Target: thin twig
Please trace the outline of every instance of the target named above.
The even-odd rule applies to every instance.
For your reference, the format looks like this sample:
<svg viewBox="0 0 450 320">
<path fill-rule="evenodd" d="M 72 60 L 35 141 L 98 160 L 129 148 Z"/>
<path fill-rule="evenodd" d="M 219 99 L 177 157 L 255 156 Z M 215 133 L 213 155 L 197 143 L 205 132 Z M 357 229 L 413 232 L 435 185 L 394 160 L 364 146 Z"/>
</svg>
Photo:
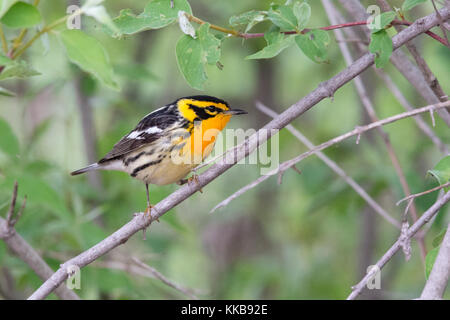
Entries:
<svg viewBox="0 0 450 320">
<path fill-rule="evenodd" d="M 408 230 L 407 235 L 408 239 L 409 238 L 413 237 L 425 224 L 429 222 L 432 218 L 444 205 L 450 201 L 450 191 L 449 191 L 436 201 Z M 380 270 L 387 264 L 398 251 L 401 247 L 401 241 L 399 238 L 391 247 L 377 262 L 375 266 Z M 347 300 L 354 300 L 362 291 L 366 286 L 368 282 L 372 279 L 373 274 L 368 273 L 357 285 L 352 287 L 352 292 L 347 298 Z"/>
<path fill-rule="evenodd" d="M 214 24 L 210 24 L 210 28 L 228 35 L 236 37 L 245 38 L 243 39 L 259 38 L 264 36 L 264 33 L 242 33 L 238 31 L 218 26 Z M 322 30 L 327 31 L 350 27 L 358 26 L 367 25 L 367 20 L 362 21 L 349 22 L 322 27 L 316 28 Z M 446 46 L 449 46 L 445 39 L 442 38 L 433 32 L 428 30 L 424 32 L 424 33 Z M 313 30 L 309 28 L 306 28 L 302 30 L 283 31 L 282 33 L 286 35 L 299 34 L 305 34 Z M 203 24 L 207 22 L 203 20 L 190 14 L 186 13 L 186 15 L 190 21 L 199 24 Z M 394 19 L 391 23 L 391 25 L 401 25 L 410 26 L 412 22 L 401 20 Z"/>
<path fill-rule="evenodd" d="M 362 186 L 361 186 L 354 180 L 335 162 L 328 157 L 322 152 L 317 152 L 317 156 L 326 164 L 338 175 L 364 199 L 371 208 L 388 222 L 395 226 L 395 227 L 400 228 L 399 222 L 395 219 L 386 211 L 366 192 Z M 298 130 L 291 125 L 286 126 L 286 128 L 289 131 L 300 141 L 309 149 L 314 149 L 315 145 L 308 139 Z M 276 112 L 259 102 L 257 102 L 256 107 L 262 112 L 274 118 L 278 116 Z"/>
<path fill-rule="evenodd" d="M 0 239 L 2 239 L 10 250 L 12 252 L 19 258 L 25 262 L 44 282 L 53 275 L 53 271 L 40 256 L 16 231 L 14 227 L 21 215 L 25 207 L 25 200 L 16 217 L 17 218 L 13 218 L 17 196 L 18 186 L 16 181 L 14 186 L 10 209 L 9 209 L 6 220 L 0 217 Z M 69 300 L 79 300 L 78 295 L 64 286 L 59 286 L 55 291 L 56 295 L 62 299 Z"/>
<path fill-rule="evenodd" d="M 382 79 L 386 86 L 396 98 L 400 104 L 406 110 L 413 110 L 412 106 L 405 97 L 402 93 L 398 87 L 393 81 L 391 77 L 381 69 L 373 68 L 378 76 Z M 426 136 L 428 136 L 433 143 L 438 147 L 441 152 L 445 155 L 449 153 L 449 151 L 447 147 L 438 136 L 434 133 L 432 128 L 425 122 L 421 116 L 416 116 L 414 118 L 418 126 Z"/>
<path fill-rule="evenodd" d="M 450 49 L 449 42 L 447 35 L 446 30 L 444 26 L 444 21 L 440 15 L 436 5 L 435 0 L 432 0 L 432 4 L 439 19 L 440 19 L 440 23 L 439 25 L 443 33 L 444 37 L 447 42 L 448 45 L 447 45 Z"/>
<path fill-rule="evenodd" d="M 367 53 L 357 60 L 353 64 L 330 79 L 322 83 L 314 90 L 286 110 L 275 119 L 266 124 L 259 132 L 264 131 L 268 134 L 254 134 L 237 148 L 236 156 L 230 154 L 198 176 L 198 183 L 183 186 L 161 201 L 152 209 L 150 215 L 142 213 L 135 215 L 133 219 L 118 230 L 94 246 L 66 262 L 46 281 L 28 299 L 44 299 L 67 278 L 67 266 L 75 265 L 81 268 L 91 263 L 111 250 L 124 243 L 133 235 L 141 230 L 146 228 L 155 220 L 205 186 L 229 169 L 252 152 L 260 145 L 266 141 L 278 130 L 282 128 L 328 97 L 332 96 L 336 91 L 372 65 L 374 61 L 374 54 Z M 438 23 L 437 16 L 433 14 L 419 19 L 412 25 L 396 35 L 392 39 L 394 49 L 398 48 L 408 41 L 430 29 Z M 444 19 L 450 17 L 450 8 L 444 8 L 439 11 Z"/>
<path fill-rule="evenodd" d="M 415 47 L 411 42 L 407 42 L 405 45 L 414 57 L 419 66 L 419 68 L 414 65 L 402 50 L 395 51 L 391 56 L 391 62 L 409 82 L 415 87 L 417 91 L 425 100 L 429 104 L 446 101 L 446 98 L 435 76 L 431 72 L 427 72 L 424 68 L 430 69 L 429 68 L 424 60 L 420 56 L 418 53 L 414 55 Z M 367 19 L 368 16 L 364 7 L 358 0 L 340 0 L 341 5 L 354 17 L 357 19 Z M 441 109 L 438 113 L 440 117 L 444 120 L 446 124 L 450 127 L 450 113 L 445 109 Z M 385 0 L 378 1 L 384 9 L 390 9 L 389 5 Z M 364 29 L 367 40 L 370 36 L 370 32 L 368 29 Z M 447 3 L 447 9 L 450 7 Z M 436 13 L 437 20 L 439 18 Z M 346 30 L 353 30 L 351 29 L 343 29 Z"/>
<path fill-rule="evenodd" d="M 381 126 L 377 130 L 381 137 L 386 147 L 388 154 L 399 180 L 405 196 L 409 196 L 411 194 L 410 189 L 398 157 L 387 134 Z M 362 103 L 372 122 L 378 121 L 378 116 L 377 116 L 372 102 L 368 95 L 366 88 L 361 78 L 359 76 L 354 79 L 355 87 Z M 330 0 L 321 0 L 331 24 L 337 24 L 338 19 L 335 15 L 336 10 Z M 347 65 L 351 65 L 353 63 L 353 59 L 347 44 L 345 43 L 338 43 L 339 46 Z M 425 262 L 426 252 L 426 247 L 423 239 L 419 238 L 418 240 L 421 252 L 422 261 Z M 418 217 L 417 211 L 414 204 L 411 205 L 411 215 L 414 222 L 417 221 Z M 334 31 L 337 36 L 342 37 L 343 35 L 342 30 L 336 30 Z"/>
<path fill-rule="evenodd" d="M 9 209 L 8 210 L 6 217 L 6 220 L 8 224 L 8 227 L 14 227 L 12 224 L 13 217 L 15 209 L 17 199 L 18 189 L 18 185 L 17 181 L 15 181 L 13 189 L 13 192 Z"/>
<path fill-rule="evenodd" d="M 413 194 L 400 200 L 396 203 L 397 206 L 401 203 L 408 200 L 414 199 L 421 196 L 428 194 L 433 192 L 447 187 L 450 186 L 450 182 L 448 182 L 444 184 L 436 187 L 419 193 Z"/>
<path fill-rule="evenodd" d="M 26 49 L 27 49 L 41 36 L 46 33 L 47 33 L 66 21 L 69 18 L 76 15 L 80 14 L 80 10 L 76 11 L 70 15 L 65 16 L 57 20 L 50 24 L 45 26 L 38 32 L 27 42 L 15 53 L 12 56 L 13 59 L 16 59 L 24 53 Z"/>
<path fill-rule="evenodd" d="M 167 278 L 154 268 L 146 264 L 135 257 L 132 258 L 132 259 L 134 263 L 143 269 L 147 271 L 154 277 L 158 279 L 165 284 L 182 293 L 193 299 L 198 300 L 198 297 L 189 289 L 178 284 L 171 280 Z"/>
</svg>

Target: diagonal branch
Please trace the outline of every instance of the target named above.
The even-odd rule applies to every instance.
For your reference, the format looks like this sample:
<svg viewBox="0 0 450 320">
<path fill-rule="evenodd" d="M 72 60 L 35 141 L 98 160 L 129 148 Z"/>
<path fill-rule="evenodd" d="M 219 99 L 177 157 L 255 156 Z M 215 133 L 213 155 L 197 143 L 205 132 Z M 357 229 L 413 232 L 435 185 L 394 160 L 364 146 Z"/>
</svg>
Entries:
<svg viewBox="0 0 450 320">
<path fill-rule="evenodd" d="M 434 104 L 441 101 L 441 94 L 435 92 L 426 79 L 423 73 L 412 62 L 403 51 L 397 49 L 391 56 L 391 62 L 409 82 L 428 104 Z M 360 20 L 369 18 L 364 7 L 358 0 L 340 0 L 341 4 L 350 15 Z M 446 109 L 442 109 L 438 113 L 438 114 L 450 128 L 450 114 Z M 365 32 L 366 38 L 370 36 L 370 32 L 366 27 Z M 446 10 L 450 9 L 450 4 L 448 4 L 443 8 Z M 448 17 L 442 16 L 443 21 L 448 20 Z M 439 21 L 441 19 L 437 17 Z"/>
<path fill-rule="evenodd" d="M 445 235 L 440 247 L 439 252 L 434 263 L 433 267 L 422 293 L 420 299 L 425 299 L 432 300 L 441 299 L 444 293 L 447 286 L 450 275 L 450 224 L 449 224 Z"/>
<path fill-rule="evenodd" d="M 428 194 L 433 192 L 447 187 L 450 186 L 450 182 L 448 182 L 444 184 L 436 187 L 419 193 L 413 194 L 400 200 L 396 203 L 397 206 L 401 203 L 408 200 L 414 199 L 421 196 Z"/>
<path fill-rule="evenodd" d="M 334 92 L 371 66 L 374 62 L 374 54 L 367 53 L 348 67 L 327 81 L 322 83 L 318 87 L 289 108 L 244 142 L 233 149 L 234 153 L 229 153 L 217 163 L 198 176 L 198 183 L 190 185 L 186 184 L 158 203 L 151 212 L 151 219 L 146 218 L 143 213 L 136 215 L 133 219 L 111 235 L 94 246 L 63 264 L 42 286 L 31 295 L 28 299 L 43 299 L 47 296 L 67 278 L 66 268 L 71 265 L 75 265 L 81 268 L 94 261 L 103 255 L 126 241 L 137 232 L 148 227 L 152 222 L 205 186 L 229 169 L 242 159 L 252 152 L 279 130 L 326 98 L 333 96 Z M 439 23 L 436 13 L 419 19 L 410 26 L 398 34 L 393 39 L 394 50 L 398 48 L 408 41 L 430 29 Z M 444 19 L 450 17 L 450 8 L 444 8 L 439 11 Z"/>
<path fill-rule="evenodd" d="M 405 110 L 413 110 L 412 106 L 405 97 L 389 75 L 382 70 L 375 68 L 376 74 L 382 79 L 386 86 L 396 98 L 401 105 L 402 105 Z M 449 152 L 447 145 L 443 143 L 441 139 L 435 134 L 430 126 L 425 122 L 421 116 L 416 116 L 418 117 L 414 117 L 418 127 L 421 129 L 424 134 L 430 138 L 430 139 L 438 148 L 444 155 L 448 154 Z"/>
<path fill-rule="evenodd" d="M 432 218 L 444 205 L 450 201 L 450 191 L 446 193 L 431 206 L 406 232 L 406 237 L 409 239 L 415 235 L 425 224 L 429 222 Z M 402 240 L 398 239 L 384 255 L 380 259 L 375 265 L 380 271 L 400 249 L 402 246 Z M 347 300 L 354 300 L 361 292 L 367 284 L 372 278 L 373 274 L 368 273 L 359 283 L 352 288 L 352 292 L 347 298 Z"/>
<path fill-rule="evenodd" d="M 381 137 L 386 147 L 388 154 L 399 180 L 405 196 L 409 196 L 411 194 L 409 186 L 399 160 L 388 135 L 381 126 L 377 130 Z M 379 121 L 372 102 L 367 93 L 365 85 L 360 77 L 356 77 L 354 80 L 355 87 L 362 103 L 372 122 Z M 331 23 L 336 23 L 337 19 L 334 13 L 336 10 L 330 0 L 322 0 L 323 5 Z M 338 43 L 339 46 L 347 66 L 354 62 L 347 44 L 345 43 Z M 418 240 L 421 251 L 422 262 L 425 262 L 426 252 L 426 247 L 423 239 L 420 236 Z M 417 211 L 414 203 L 412 203 L 410 212 L 414 222 L 417 221 L 418 217 Z M 335 34 L 339 37 L 343 36 L 342 30 L 334 30 Z"/>
<path fill-rule="evenodd" d="M 371 208 L 388 222 L 395 226 L 395 227 L 400 228 L 399 222 L 395 219 L 376 202 L 358 183 L 349 176 L 346 173 L 339 165 L 328 157 L 322 152 L 319 151 L 315 154 L 326 164 L 338 175 L 364 199 Z M 315 145 L 300 132 L 291 125 L 286 126 L 287 131 L 288 130 L 309 149 L 314 149 Z M 255 104 L 259 110 L 273 118 L 279 115 L 274 111 L 264 105 L 260 103 Z M 216 209 L 219 207 L 215 207 L 212 211 Z"/>
<path fill-rule="evenodd" d="M 386 85 L 386 86 L 392 93 L 403 107 L 407 110 L 412 110 L 413 108 L 411 104 L 407 100 L 388 74 L 381 69 L 376 68 L 372 66 L 378 76 L 382 78 Z M 449 153 L 447 146 L 436 135 L 427 123 L 423 120 L 421 116 L 414 117 L 414 118 L 418 126 L 432 141 L 441 151 L 445 155 Z M 411 81 L 417 86 L 416 82 L 421 83 L 425 86 L 425 90 L 428 92 L 427 96 L 430 100 L 427 102 L 431 104 L 433 100 L 431 90 L 426 88 L 425 79 L 421 76 L 420 71 L 409 61 L 405 61 L 405 68 L 410 64 L 404 76 Z M 365 39 L 361 39 L 358 41 L 354 41 L 358 50 L 358 54 L 365 52 L 368 44 L 364 45 Z M 353 39 L 360 39 L 354 29 L 343 29 L 347 36 Z M 402 52 L 399 50 L 394 52 L 392 60 L 400 60 L 396 57 L 399 55 L 406 59 Z M 344 18 L 338 10 L 333 13 L 339 18 L 339 21 L 344 21 Z"/>
<path fill-rule="evenodd" d="M 154 278 L 158 279 L 165 284 L 184 294 L 192 299 L 197 300 L 198 300 L 198 298 L 192 291 L 192 290 L 184 287 L 167 278 L 158 271 L 152 267 L 146 264 L 138 259 L 134 257 L 133 258 L 133 262 L 139 266 L 139 267 L 145 271 L 147 271 L 147 274 L 151 274 Z"/>
<path fill-rule="evenodd" d="M 448 101 L 448 96 L 444 92 L 438 80 L 433 73 L 423 57 L 421 55 L 415 44 L 412 41 L 405 44 L 406 47 L 416 62 L 416 63 L 423 75 L 427 81 L 430 87 L 441 102 Z M 440 16 L 433 0 L 432 2 L 439 19 L 439 25 L 443 31 L 445 39 L 446 45 L 450 50 L 450 46 L 446 34 L 445 29 L 442 24 L 443 24 L 443 20 Z M 377 0 L 378 4 L 381 6 L 383 11 L 391 11 L 392 9 L 386 0 Z M 394 26 L 397 31 L 401 31 L 401 27 L 398 25 Z"/>
</svg>

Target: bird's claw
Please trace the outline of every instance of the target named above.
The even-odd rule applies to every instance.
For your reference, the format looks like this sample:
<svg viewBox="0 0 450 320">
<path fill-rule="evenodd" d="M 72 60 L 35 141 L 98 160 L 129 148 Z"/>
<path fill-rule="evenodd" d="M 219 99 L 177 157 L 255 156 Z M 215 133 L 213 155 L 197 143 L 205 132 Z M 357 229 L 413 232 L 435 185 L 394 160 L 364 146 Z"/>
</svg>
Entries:
<svg viewBox="0 0 450 320">
<path fill-rule="evenodd" d="M 151 205 L 148 205 L 144 213 L 145 216 L 147 217 L 151 220 L 152 219 L 151 212 L 152 208 L 154 211 L 155 209 L 156 211 L 155 206 L 154 206 L 150 204 Z M 154 219 L 159 223 L 159 218 Z"/>
<path fill-rule="evenodd" d="M 193 183 L 197 184 L 199 183 L 199 179 L 197 174 L 194 173 L 192 176 L 187 179 L 182 179 L 177 182 L 178 185 L 183 185 L 187 183 L 190 187 Z M 201 189 L 198 190 L 202 193 L 203 193 L 203 190 Z"/>
<path fill-rule="evenodd" d="M 187 180 L 188 185 L 192 185 L 193 183 L 198 184 L 199 184 L 199 179 L 197 174 L 194 174 L 189 178 Z M 203 191 L 200 187 L 199 191 L 202 193 L 203 193 Z"/>
</svg>

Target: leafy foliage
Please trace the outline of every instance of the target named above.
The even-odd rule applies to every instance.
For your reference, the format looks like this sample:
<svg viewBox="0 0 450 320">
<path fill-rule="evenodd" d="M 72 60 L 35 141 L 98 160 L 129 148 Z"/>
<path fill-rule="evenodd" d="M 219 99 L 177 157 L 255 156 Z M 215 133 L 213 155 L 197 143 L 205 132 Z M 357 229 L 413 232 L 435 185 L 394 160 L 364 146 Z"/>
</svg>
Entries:
<svg viewBox="0 0 450 320">
<path fill-rule="evenodd" d="M 251 111 L 255 98 L 273 97 L 274 106 L 285 106 L 308 94 L 316 85 L 337 72 L 342 63 L 332 45 L 332 31 L 321 30 L 326 17 L 318 1 L 277 1 L 275 5 L 259 1 L 199 1 L 194 4 L 198 11 L 194 16 L 188 1 L 175 1 L 172 9 L 169 0 L 136 2 L 91 0 L 82 2 L 82 30 L 68 30 L 65 23 L 66 3 L 55 1 L 51 6 L 42 1 L 34 7 L 27 1 L 0 0 L 0 22 L 6 37 L 7 50 L 0 49 L 0 215 L 6 214 L 14 181 L 19 182 L 19 200 L 27 196 L 27 207 L 17 226 L 18 232 L 38 250 L 54 270 L 63 261 L 92 246 L 128 221 L 133 213 L 145 209 L 145 193 L 142 184 L 121 173 L 101 172 L 101 190 L 91 186 L 85 177 L 70 177 L 68 172 L 87 164 L 79 108 L 80 98 L 92 107 L 100 156 L 132 128 L 141 117 L 174 98 L 191 94 L 192 87 L 224 98 L 234 106 Z M 281 186 L 268 182 L 216 215 L 206 215 L 209 210 L 237 187 L 254 179 L 258 171 L 250 166 L 238 166 L 215 183 L 163 216 L 160 224 L 153 224 L 145 242 L 138 234 L 102 262 L 118 254 L 138 256 L 175 281 L 208 293 L 199 298 L 225 299 L 296 298 L 343 298 L 355 279 L 361 223 L 365 221 L 358 214 L 368 207 L 347 185 L 318 160 L 311 159 L 301 164 L 302 176 L 286 173 Z M 344 143 L 326 152 L 346 167 L 374 198 L 381 199 L 387 210 L 400 214 L 394 204 L 401 193 L 395 174 L 387 165 L 386 154 L 365 143 Z M 136 299 L 185 298 L 156 280 L 93 265 L 82 270 L 82 289 L 76 292 L 83 298 Z M 317 143 L 355 127 L 362 115 L 352 91 L 343 89 L 330 107 L 327 102 L 299 121 L 298 127 Z M 413 121 L 403 121 L 387 127 L 412 190 L 425 190 L 424 185 L 437 183 L 417 173 L 417 166 L 433 163 L 434 146 L 415 126 Z M 0 282 L 4 279 L 3 270 L 12 270 L 17 292 L 30 292 L 42 283 L 28 267 L 8 252 L 0 240 Z M 412 261 L 397 273 L 402 275 L 388 288 L 415 298 L 422 286 L 423 266 L 414 252 Z M 381 27 L 373 32 L 372 48 L 379 66 L 386 65 L 390 55 L 389 38 L 393 12 L 381 15 Z M 448 85 L 445 69 L 432 66 L 445 65 L 447 51 L 437 52 L 430 41 L 426 41 L 424 53 L 443 85 Z M 392 114 L 396 105 L 374 76 L 373 94 L 381 115 Z M 377 253 L 386 249 L 386 243 L 398 236 L 397 230 L 376 220 L 377 240 L 372 244 Z M 280 131 L 280 156 L 284 159 L 300 152 L 303 147 L 285 131 Z M 155 203 L 175 190 L 176 186 L 150 186 L 151 201 Z M 446 212 L 442 209 L 429 231 L 437 235 L 445 226 Z M 424 212 L 435 200 L 435 193 L 416 199 L 418 209 Z M 176 24 L 182 10 L 191 27 L 190 35 L 183 34 Z M 255 125 L 251 117 L 232 120 L 230 126 L 245 128 Z M 448 129 L 438 120 L 433 130 L 446 144 Z M 429 174 L 448 182 L 445 168 L 437 165 Z M 303 53 L 293 49 L 277 59 L 256 63 L 255 59 L 272 59 L 295 43 Z M 404 95 L 413 102 L 417 93 L 404 87 Z M 427 261 L 428 273 L 434 262 L 431 251 Z M 303 60 L 302 54 L 314 62 L 329 62 L 320 66 Z M 432 242 L 435 247 L 441 244 L 443 232 Z M 31 14 L 29 20 L 11 19 L 13 14 L 22 17 Z M 221 30 L 214 21 L 230 21 Z M 74 76 L 79 80 L 79 86 L 72 85 Z M 156 32 L 138 33 L 161 28 Z M 27 35 L 18 39 L 24 29 Z M 43 32 L 33 43 L 29 41 Z"/>
<path fill-rule="evenodd" d="M 266 33 L 264 37 L 268 45 L 261 50 L 253 54 L 246 57 L 246 59 L 265 59 L 272 58 L 276 56 L 294 43 L 294 37 L 291 35 L 285 35 L 279 32 L 279 28 L 274 28 L 273 30 Z"/>
<path fill-rule="evenodd" d="M 393 47 L 392 40 L 388 34 L 385 30 L 382 30 L 372 34 L 371 41 L 369 46 L 369 50 L 375 55 L 375 64 L 377 68 L 381 68 L 385 66 L 389 61 L 391 55 L 393 51 Z"/>
<path fill-rule="evenodd" d="M 374 18 L 375 21 L 379 19 L 379 23 L 380 22 L 379 26 L 374 25 L 374 28 L 370 31 L 373 33 L 379 32 L 380 31 L 386 28 L 396 17 L 396 13 L 392 11 L 388 11 L 381 14 L 377 17 Z"/>
<path fill-rule="evenodd" d="M 175 0 L 173 9 L 170 5 L 170 0 L 155 0 L 149 2 L 142 13 L 136 16 L 132 13 L 131 9 L 122 9 L 119 16 L 113 19 L 114 25 L 120 30 L 120 34 L 134 34 L 146 30 L 163 28 L 173 23 L 177 20 L 179 11 L 183 11 L 188 13 L 192 13 L 192 10 L 189 4 L 186 0 Z"/>
<path fill-rule="evenodd" d="M 16 156 L 19 152 L 19 144 L 17 139 L 11 128 L 8 123 L 4 119 L 0 118 L 0 150 L 10 155 L 11 156 Z"/>
<path fill-rule="evenodd" d="M 115 89 L 119 88 L 115 80 L 112 68 L 110 64 L 108 54 L 104 48 L 96 38 L 90 36 L 79 30 L 66 30 L 60 33 L 61 40 L 64 45 L 70 60 L 86 71 L 91 73 L 94 75 L 105 84 Z"/>
<path fill-rule="evenodd" d="M 425 264 L 425 271 L 427 280 L 432 270 L 434 263 L 439 252 L 440 246 L 438 246 L 429 251 L 426 257 Z"/>
<path fill-rule="evenodd" d="M 204 84 L 207 79 L 206 71 L 205 70 L 206 64 L 215 65 L 218 61 L 220 57 L 220 43 L 222 42 L 209 32 L 210 25 L 206 23 L 199 27 L 197 31 L 198 37 L 195 39 L 188 35 L 184 35 L 177 43 L 176 50 L 177 61 L 180 69 L 187 82 L 194 88 L 201 90 L 204 88 Z"/>
<path fill-rule="evenodd" d="M 243 32 L 247 32 L 249 31 L 257 24 L 266 20 L 267 16 L 267 11 L 262 11 L 252 10 L 241 14 L 230 17 L 229 22 L 229 24 L 233 27 L 238 27 L 242 25 L 246 25 L 245 31 Z"/>
<path fill-rule="evenodd" d="M 302 51 L 305 55 L 315 62 L 319 63 L 328 62 L 328 57 L 327 48 L 330 42 L 330 38 L 327 32 L 319 29 L 314 29 L 305 34 L 300 34 L 295 37 L 295 40 L 298 46 Z"/>
<path fill-rule="evenodd" d="M 12 60 L 4 56 L 0 55 L 0 62 L 4 67 L 3 71 L 0 74 L 0 80 L 11 78 L 25 78 L 33 76 L 40 75 L 40 73 L 31 68 L 27 62 L 23 60 Z"/>
<path fill-rule="evenodd" d="M 5 25 L 11 28 L 28 28 L 37 24 L 41 22 L 42 19 L 40 14 L 36 7 L 32 5 L 25 2 L 20 1 L 11 6 L 9 10 L 4 14 L 0 21 Z"/>
<path fill-rule="evenodd" d="M 428 175 L 429 174 L 437 180 L 440 185 L 442 185 L 450 181 L 450 156 L 446 156 L 437 163 L 433 169 L 428 171 Z"/>
</svg>

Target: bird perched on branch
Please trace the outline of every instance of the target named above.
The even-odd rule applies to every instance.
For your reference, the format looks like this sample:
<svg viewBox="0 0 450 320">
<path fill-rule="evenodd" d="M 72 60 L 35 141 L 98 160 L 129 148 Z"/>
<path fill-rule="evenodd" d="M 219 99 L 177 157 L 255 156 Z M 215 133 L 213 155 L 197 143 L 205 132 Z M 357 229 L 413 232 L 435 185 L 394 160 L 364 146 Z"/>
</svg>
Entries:
<svg viewBox="0 0 450 320">
<path fill-rule="evenodd" d="M 86 167 L 72 172 L 71 175 L 76 175 L 95 170 L 117 170 L 126 172 L 135 178 L 144 182 L 146 186 L 147 202 L 147 214 L 151 209 L 148 184 L 164 185 L 174 183 L 184 184 L 187 180 L 182 179 L 197 166 L 212 152 L 216 137 L 224 128 L 233 115 L 246 114 L 247 112 L 237 109 L 231 109 L 228 103 L 223 100 L 209 96 L 190 96 L 181 98 L 152 112 L 143 118 L 134 129 L 120 140 L 107 155 L 97 162 Z"/>
</svg>

